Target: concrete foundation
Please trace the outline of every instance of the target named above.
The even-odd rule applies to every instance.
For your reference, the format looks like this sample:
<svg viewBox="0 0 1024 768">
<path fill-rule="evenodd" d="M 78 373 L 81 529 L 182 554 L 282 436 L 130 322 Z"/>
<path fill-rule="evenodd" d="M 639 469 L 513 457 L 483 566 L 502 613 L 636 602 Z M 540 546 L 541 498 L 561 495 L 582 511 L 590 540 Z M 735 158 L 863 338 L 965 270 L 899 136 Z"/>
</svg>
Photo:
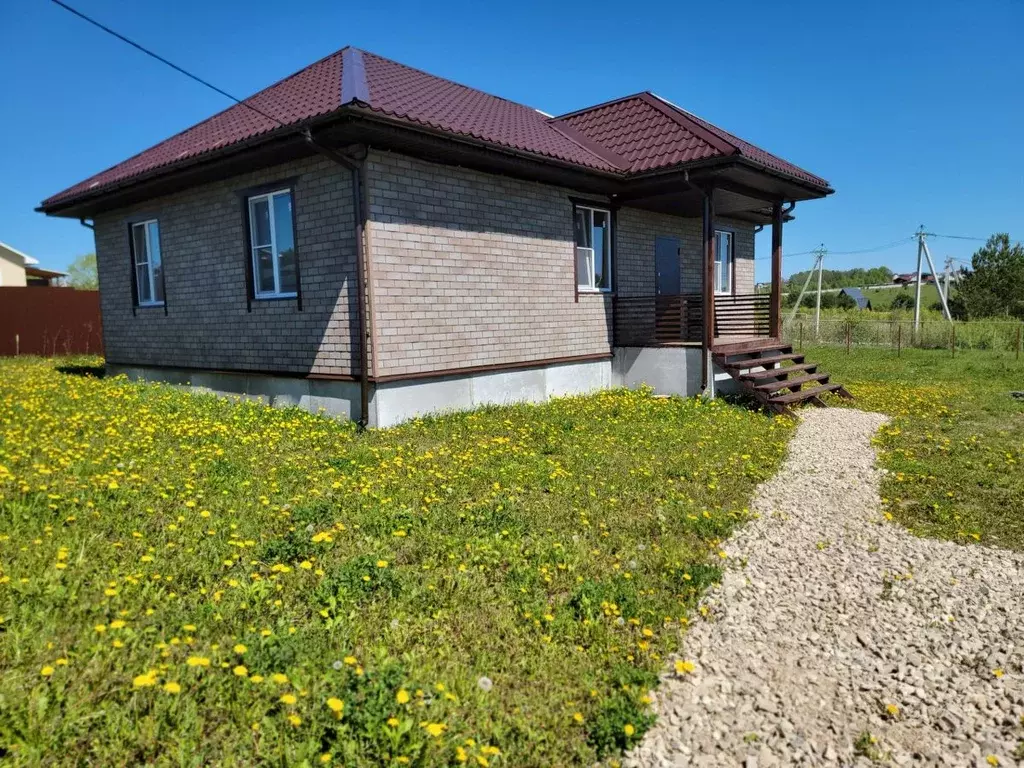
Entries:
<svg viewBox="0 0 1024 768">
<path fill-rule="evenodd" d="M 321 380 L 259 374 L 246 374 L 137 366 L 107 365 L 109 375 L 125 374 L 130 380 L 160 382 L 187 387 L 199 392 L 236 396 L 258 401 L 274 407 L 296 406 L 312 412 L 322 411 L 331 416 L 346 419 L 359 419 L 360 388 L 358 382 Z"/>
<path fill-rule="evenodd" d="M 374 390 L 370 406 L 372 426 L 388 427 L 419 416 L 450 411 L 467 410 L 486 405 L 503 405 L 522 402 L 542 402 L 551 397 L 586 393 L 612 387 L 611 362 L 606 360 L 569 363 L 510 370 L 381 383 Z"/>
<path fill-rule="evenodd" d="M 525 402 L 540 403 L 552 397 L 584 394 L 612 387 L 635 388 L 646 384 L 662 395 L 696 396 L 701 390 L 701 351 L 699 347 L 618 347 L 611 359 L 379 383 L 371 388 L 368 421 L 369 427 L 390 427 L 420 416 L 471 409 L 487 405 L 503 405 Z M 297 407 L 345 419 L 360 418 L 360 382 L 310 379 L 281 376 L 118 365 L 108 365 L 109 374 L 126 374 L 130 379 L 175 384 L 200 392 L 243 397 L 275 407 Z M 716 392 L 727 392 L 735 384 L 728 375 L 716 368 Z"/>
</svg>

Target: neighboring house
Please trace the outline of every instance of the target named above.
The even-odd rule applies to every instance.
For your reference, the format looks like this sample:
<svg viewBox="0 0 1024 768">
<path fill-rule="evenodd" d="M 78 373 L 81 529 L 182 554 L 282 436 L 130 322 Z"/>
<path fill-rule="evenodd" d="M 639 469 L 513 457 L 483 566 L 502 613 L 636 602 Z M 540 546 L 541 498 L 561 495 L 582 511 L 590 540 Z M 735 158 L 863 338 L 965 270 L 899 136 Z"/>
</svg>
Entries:
<svg viewBox="0 0 1024 768">
<path fill-rule="evenodd" d="M 907 285 L 911 285 L 915 284 L 917 280 L 917 275 L 915 271 L 911 273 L 903 273 L 894 275 L 893 280 L 894 284 Z M 922 283 L 934 283 L 934 276 L 928 273 L 922 273 Z"/>
<path fill-rule="evenodd" d="M 51 286 L 61 285 L 67 274 L 38 267 L 38 260 L 0 241 L 0 287 Z"/>
<path fill-rule="evenodd" d="M 857 309 L 862 310 L 871 310 L 872 306 L 870 300 L 866 298 L 860 288 L 842 288 L 840 294 L 848 297 L 856 303 Z"/>
<path fill-rule="evenodd" d="M 782 228 L 796 202 L 831 194 L 828 183 L 648 92 L 639 93 L 556 117 L 348 47 L 177 135 L 42 202 L 41 212 L 78 219 L 94 228 L 108 366 L 114 371 L 326 410 L 382 426 L 436 410 L 527 400 L 647 381 L 660 391 L 686 394 L 715 391 L 716 361 L 737 378 L 736 351 L 779 349 Z M 767 224 L 773 231 L 772 292 L 754 295 L 754 231 Z"/>
</svg>

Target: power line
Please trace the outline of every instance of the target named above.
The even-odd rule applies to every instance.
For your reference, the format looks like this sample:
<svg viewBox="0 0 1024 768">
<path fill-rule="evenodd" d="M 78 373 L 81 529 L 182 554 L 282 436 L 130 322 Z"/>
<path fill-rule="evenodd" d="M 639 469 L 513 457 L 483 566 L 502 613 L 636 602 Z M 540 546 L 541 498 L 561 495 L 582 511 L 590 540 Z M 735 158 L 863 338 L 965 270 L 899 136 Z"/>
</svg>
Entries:
<svg viewBox="0 0 1024 768">
<path fill-rule="evenodd" d="M 930 237 L 938 237 L 943 238 L 963 240 L 984 242 L 988 240 L 988 238 L 983 238 L 954 235 L 950 235 L 931 233 L 925 233 Z"/>
<path fill-rule="evenodd" d="M 288 127 L 286 123 L 277 118 L 238 98 L 200 77 L 177 65 L 156 53 L 60 0 L 52 0 L 53 3 L 94 26 L 191 79 L 225 97 L 239 105 L 243 106 L 283 127 Z"/>
</svg>

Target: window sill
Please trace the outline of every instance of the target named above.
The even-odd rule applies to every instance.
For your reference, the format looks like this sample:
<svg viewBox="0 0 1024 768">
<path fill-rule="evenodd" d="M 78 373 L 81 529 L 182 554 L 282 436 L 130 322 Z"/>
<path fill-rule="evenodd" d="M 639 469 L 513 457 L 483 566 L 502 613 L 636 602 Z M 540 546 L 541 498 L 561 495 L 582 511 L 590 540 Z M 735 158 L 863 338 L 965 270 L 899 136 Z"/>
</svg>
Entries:
<svg viewBox="0 0 1024 768">
<path fill-rule="evenodd" d="M 578 287 L 577 290 L 579 294 L 596 295 L 613 295 L 614 291 L 606 289 L 602 289 L 582 287 Z"/>
<path fill-rule="evenodd" d="M 288 294 L 257 295 L 253 297 L 253 301 L 271 301 L 292 300 L 297 299 L 297 293 L 292 293 Z"/>
<path fill-rule="evenodd" d="M 157 309 L 165 307 L 165 302 L 150 302 L 148 303 L 140 303 L 136 305 L 136 309 Z"/>
</svg>

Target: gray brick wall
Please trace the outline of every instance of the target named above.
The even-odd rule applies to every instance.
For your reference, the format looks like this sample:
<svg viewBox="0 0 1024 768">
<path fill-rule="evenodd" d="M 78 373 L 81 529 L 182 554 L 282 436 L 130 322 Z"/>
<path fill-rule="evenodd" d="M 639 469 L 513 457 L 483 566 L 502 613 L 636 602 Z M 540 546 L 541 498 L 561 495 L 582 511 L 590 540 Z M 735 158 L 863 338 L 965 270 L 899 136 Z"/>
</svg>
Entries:
<svg viewBox="0 0 1024 768">
<path fill-rule="evenodd" d="M 348 374 L 358 371 L 358 335 L 349 319 L 356 317 L 354 234 L 349 173 L 327 159 L 309 158 L 230 178 L 96 217 L 95 232 L 106 354 L 114 362 L 220 369 L 236 369 Z M 243 209 L 238 190 L 297 176 L 294 198 L 303 310 L 299 312 L 296 299 L 252 301 L 252 312 L 247 311 L 245 271 L 250 263 L 245 247 Z M 148 218 L 158 218 L 165 274 L 167 308 L 140 308 L 132 315 L 128 222 Z"/>
<path fill-rule="evenodd" d="M 372 152 L 368 161 L 368 185 L 380 375 L 409 374 L 472 366 L 517 363 L 563 357 L 611 353 L 611 298 L 601 294 L 583 294 L 575 301 L 575 263 L 569 190 L 434 164 L 391 153 Z"/>
</svg>

